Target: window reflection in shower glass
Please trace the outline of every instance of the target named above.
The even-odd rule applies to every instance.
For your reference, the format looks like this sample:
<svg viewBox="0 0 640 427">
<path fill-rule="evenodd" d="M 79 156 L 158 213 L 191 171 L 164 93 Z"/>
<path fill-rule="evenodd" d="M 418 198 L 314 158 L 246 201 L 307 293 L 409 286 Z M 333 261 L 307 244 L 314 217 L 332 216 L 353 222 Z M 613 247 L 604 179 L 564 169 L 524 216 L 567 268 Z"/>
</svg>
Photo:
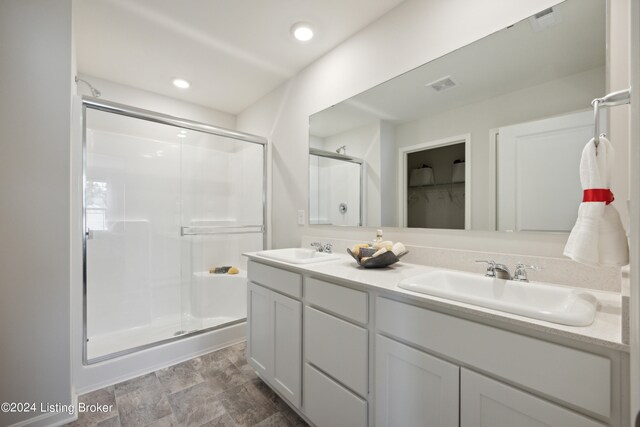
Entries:
<svg viewBox="0 0 640 427">
<path fill-rule="evenodd" d="M 263 208 L 263 147 L 257 144 L 151 122 L 87 108 L 86 126 L 85 203 L 86 226 L 92 231 L 86 245 L 87 279 L 86 309 L 87 359 L 93 361 L 203 329 L 240 321 L 246 317 L 246 267 L 241 253 L 263 249 Z M 239 266 L 240 275 L 209 274 L 211 268 L 225 265 Z M 248 234 L 222 234 L 231 227 L 242 227 L 248 225 L 259 226 L 258 231 Z"/>
<path fill-rule="evenodd" d="M 108 186 L 107 182 L 91 181 L 86 182 L 86 213 L 87 229 L 94 231 L 102 231 L 106 230 L 106 222 L 107 202 Z"/>
</svg>

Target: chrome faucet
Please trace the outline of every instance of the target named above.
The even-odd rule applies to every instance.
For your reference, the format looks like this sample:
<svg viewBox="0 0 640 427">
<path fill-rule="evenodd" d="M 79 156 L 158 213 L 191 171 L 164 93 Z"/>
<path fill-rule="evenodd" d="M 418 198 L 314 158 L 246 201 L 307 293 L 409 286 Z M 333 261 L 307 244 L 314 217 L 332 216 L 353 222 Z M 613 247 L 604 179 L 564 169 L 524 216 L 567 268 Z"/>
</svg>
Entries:
<svg viewBox="0 0 640 427">
<path fill-rule="evenodd" d="M 332 245 L 331 243 L 327 243 L 323 244 L 319 242 L 313 242 L 309 245 L 315 248 L 317 252 L 326 253 L 332 253 Z"/>
<path fill-rule="evenodd" d="M 540 271 L 543 268 L 538 266 L 532 265 L 526 265 L 522 263 L 518 263 L 516 266 L 515 271 L 513 276 L 513 280 L 521 282 L 529 282 L 526 270 Z"/>
<path fill-rule="evenodd" d="M 476 263 L 487 263 L 487 269 L 485 275 L 486 277 L 503 279 L 507 280 L 511 280 L 512 278 L 511 274 L 508 267 L 504 264 L 498 263 L 492 260 L 488 261 L 481 260 L 477 260 Z"/>
</svg>

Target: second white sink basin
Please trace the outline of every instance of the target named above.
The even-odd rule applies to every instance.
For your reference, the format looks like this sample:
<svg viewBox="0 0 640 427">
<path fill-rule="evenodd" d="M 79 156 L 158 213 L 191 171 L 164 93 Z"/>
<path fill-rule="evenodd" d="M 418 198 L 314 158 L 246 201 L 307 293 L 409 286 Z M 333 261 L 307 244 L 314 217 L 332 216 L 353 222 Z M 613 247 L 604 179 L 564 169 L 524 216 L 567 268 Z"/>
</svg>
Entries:
<svg viewBox="0 0 640 427">
<path fill-rule="evenodd" d="M 283 249 L 266 250 L 257 253 L 257 255 L 276 260 L 296 264 L 304 264 L 313 263 L 338 259 L 340 257 L 335 254 L 318 252 L 314 249 L 298 248 L 287 248 Z"/>
<path fill-rule="evenodd" d="M 542 320 L 570 326 L 588 326 L 594 321 L 597 305 L 597 299 L 592 294 L 580 290 L 544 284 L 537 282 L 522 283 L 515 281 L 490 278 L 474 274 L 445 270 L 438 270 L 402 280 L 398 285 L 400 288 L 431 295 Z"/>
</svg>

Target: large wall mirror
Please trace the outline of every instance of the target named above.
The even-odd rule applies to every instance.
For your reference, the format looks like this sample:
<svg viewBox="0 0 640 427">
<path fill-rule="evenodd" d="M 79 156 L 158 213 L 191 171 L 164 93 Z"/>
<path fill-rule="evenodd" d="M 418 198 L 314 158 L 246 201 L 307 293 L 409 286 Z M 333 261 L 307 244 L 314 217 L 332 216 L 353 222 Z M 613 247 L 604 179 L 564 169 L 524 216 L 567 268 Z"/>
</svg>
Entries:
<svg viewBox="0 0 640 427">
<path fill-rule="evenodd" d="M 568 0 L 513 25 L 315 114 L 310 117 L 310 224 L 322 224 L 514 231 L 567 232 L 573 226 L 582 194 L 578 167 L 582 149 L 592 136 L 594 125 L 590 101 L 606 93 L 606 0 Z M 607 128 L 604 116 L 601 129 Z"/>
</svg>

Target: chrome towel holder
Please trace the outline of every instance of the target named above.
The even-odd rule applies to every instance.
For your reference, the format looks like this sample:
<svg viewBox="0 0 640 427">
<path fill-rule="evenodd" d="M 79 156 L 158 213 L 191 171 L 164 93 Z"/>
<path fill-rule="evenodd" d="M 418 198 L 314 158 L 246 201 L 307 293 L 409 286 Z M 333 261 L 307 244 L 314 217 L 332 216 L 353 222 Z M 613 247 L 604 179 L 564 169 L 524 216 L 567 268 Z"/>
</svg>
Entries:
<svg viewBox="0 0 640 427">
<path fill-rule="evenodd" d="M 610 93 L 601 98 L 595 98 L 591 103 L 594 108 L 594 143 L 596 147 L 596 156 L 597 154 L 597 148 L 601 137 L 607 136 L 606 133 L 600 134 L 599 111 L 601 107 L 611 107 L 630 103 L 631 95 L 631 88 L 626 89 Z"/>
</svg>

